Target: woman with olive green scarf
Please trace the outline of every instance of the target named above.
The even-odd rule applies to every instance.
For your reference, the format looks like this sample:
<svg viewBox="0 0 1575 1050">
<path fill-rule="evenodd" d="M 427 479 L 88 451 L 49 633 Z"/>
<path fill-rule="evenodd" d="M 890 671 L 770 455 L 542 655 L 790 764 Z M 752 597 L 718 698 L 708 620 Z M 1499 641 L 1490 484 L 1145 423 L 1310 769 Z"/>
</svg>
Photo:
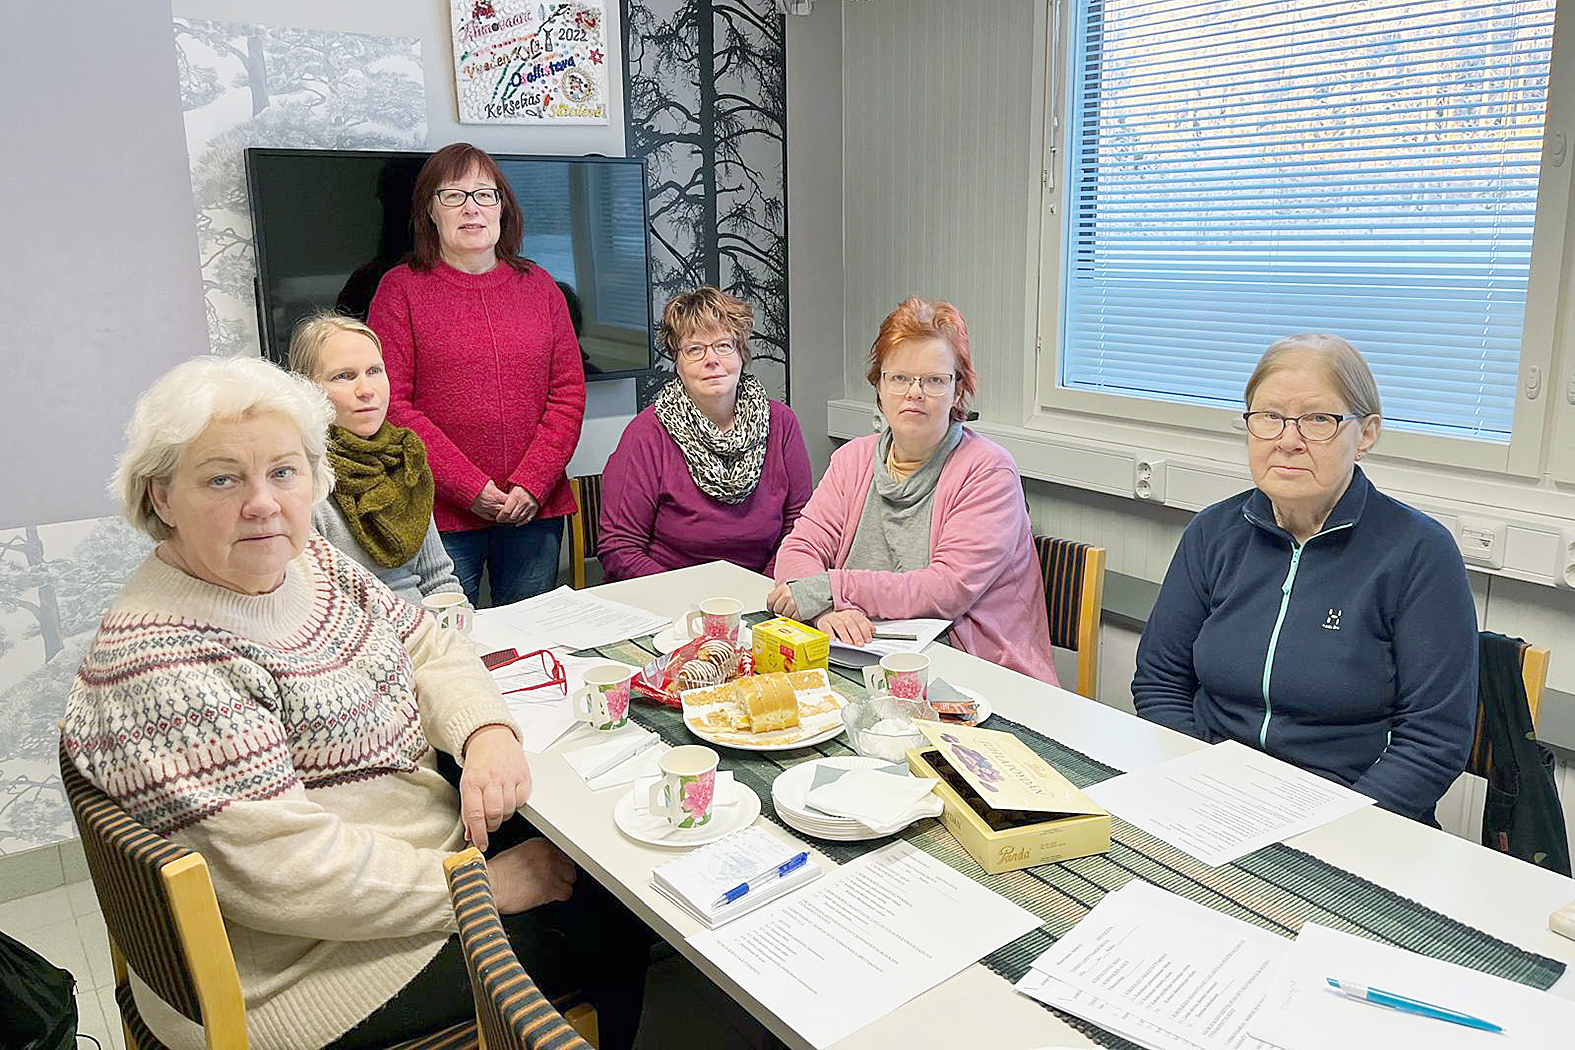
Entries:
<svg viewBox="0 0 1575 1050">
<path fill-rule="evenodd" d="M 290 368 L 313 379 L 330 399 L 337 417 L 329 432 L 328 458 L 336 480 L 333 492 L 313 509 L 313 527 L 332 543 L 375 574 L 397 595 L 417 605 L 425 597 L 440 592 L 464 593 L 433 521 L 434 483 L 422 441 L 413 431 L 386 422 L 389 389 L 378 338 L 370 328 L 351 318 L 329 313 L 310 317 L 296 327 L 289 350 Z"/>
</svg>

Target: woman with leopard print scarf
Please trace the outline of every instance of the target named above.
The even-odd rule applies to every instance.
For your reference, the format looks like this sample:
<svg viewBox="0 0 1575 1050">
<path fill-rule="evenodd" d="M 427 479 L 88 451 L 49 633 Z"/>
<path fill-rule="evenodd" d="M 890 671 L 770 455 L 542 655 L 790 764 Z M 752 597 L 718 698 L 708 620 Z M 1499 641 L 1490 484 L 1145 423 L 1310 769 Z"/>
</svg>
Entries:
<svg viewBox="0 0 1575 1050">
<path fill-rule="evenodd" d="M 605 468 L 598 554 L 609 579 L 636 577 L 713 560 L 725 560 L 770 575 L 781 539 L 790 531 L 812 490 L 812 476 L 798 420 L 785 404 L 769 399 L 760 380 L 748 372 L 752 311 L 746 303 L 711 286 L 676 296 L 664 310 L 660 336 L 677 372 L 652 405 L 631 422 Z"/>
</svg>

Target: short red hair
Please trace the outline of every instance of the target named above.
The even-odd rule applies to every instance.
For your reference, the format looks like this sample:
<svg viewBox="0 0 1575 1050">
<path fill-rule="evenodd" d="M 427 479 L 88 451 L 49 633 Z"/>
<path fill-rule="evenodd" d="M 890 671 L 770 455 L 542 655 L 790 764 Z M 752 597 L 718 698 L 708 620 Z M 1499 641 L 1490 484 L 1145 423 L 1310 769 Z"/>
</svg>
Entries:
<svg viewBox="0 0 1575 1050">
<path fill-rule="evenodd" d="M 866 377 L 878 393 L 884 362 L 902 343 L 914 340 L 940 339 L 952 350 L 955 359 L 956 401 L 950 411 L 953 421 L 963 421 L 967 414 L 967 400 L 977 391 L 977 375 L 972 365 L 966 321 L 950 302 L 909 297 L 884 319 L 870 351 L 870 365 Z"/>
</svg>

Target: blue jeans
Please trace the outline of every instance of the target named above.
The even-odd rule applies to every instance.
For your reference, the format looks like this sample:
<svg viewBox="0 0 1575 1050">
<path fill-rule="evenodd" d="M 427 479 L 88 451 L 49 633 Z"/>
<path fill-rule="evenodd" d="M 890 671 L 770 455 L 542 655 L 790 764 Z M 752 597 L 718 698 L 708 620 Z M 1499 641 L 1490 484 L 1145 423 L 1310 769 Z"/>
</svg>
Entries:
<svg viewBox="0 0 1575 1050">
<path fill-rule="evenodd" d="M 441 537 L 445 548 L 454 563 L 455 572 L 471 606 L 478 607 L 481 578 L 484 570 L 489 577 L 491 606 L 507 605 L 545 592 L 553 587 L 557 579 L 560 550 L 565 519 L 561 516 L 535 520 L 522 525 L 497 525 L 477 530 L 442 532 Z"/>
</svg>

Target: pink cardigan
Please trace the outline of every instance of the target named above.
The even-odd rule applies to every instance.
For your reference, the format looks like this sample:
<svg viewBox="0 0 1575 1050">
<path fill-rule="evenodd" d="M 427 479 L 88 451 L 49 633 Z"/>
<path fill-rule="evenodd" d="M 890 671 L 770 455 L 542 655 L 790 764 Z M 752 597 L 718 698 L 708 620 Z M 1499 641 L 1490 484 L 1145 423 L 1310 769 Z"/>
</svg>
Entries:
<svg viewBox="0 0 1575 1050">
<path fill-rule="evenodd" d="M 503 261 L 485 274 L 469 274 L 438 262 L 431 271 L 419 272 L 402 263 L 384 275 L 370 307 L 369 324 L 380 336 L 390 387 L 389 421 L 414 430 L 424 442 L 438 492 L 433 515 L 441 531 L 465 531 L 495 524 L 470 512 L 470 505 L 489 479 L 506 493 L 512 484 L 525 488 L 538 502 L 542 519 L 569 514 L 576 508 L 564 470 L 579 441 L 586 397 L 583 366 L 563 295 L 549 274 L 539 265 L 522 274 Z"/>
<path fill-rule="evenodd" d="M 1021 480 L 1009 452 L 993 442 L 967 430 L 942 471 L 933 500 L 929 567 L 904 573 L 843 568 L 874 476 L 873 456 L 877 435 L 858 438 L 836 451 L 824 476 L 777 555 L 775 580 L 785 582 L 829 572 L 834 609 L 857 608 L 873 619 L 938 617 L 951 618 L 953 643 L 967 652 L 1051 684 L 1059 684 L 1053 665 L 1042 576 L 1035 553 Z"/>
</svg>

